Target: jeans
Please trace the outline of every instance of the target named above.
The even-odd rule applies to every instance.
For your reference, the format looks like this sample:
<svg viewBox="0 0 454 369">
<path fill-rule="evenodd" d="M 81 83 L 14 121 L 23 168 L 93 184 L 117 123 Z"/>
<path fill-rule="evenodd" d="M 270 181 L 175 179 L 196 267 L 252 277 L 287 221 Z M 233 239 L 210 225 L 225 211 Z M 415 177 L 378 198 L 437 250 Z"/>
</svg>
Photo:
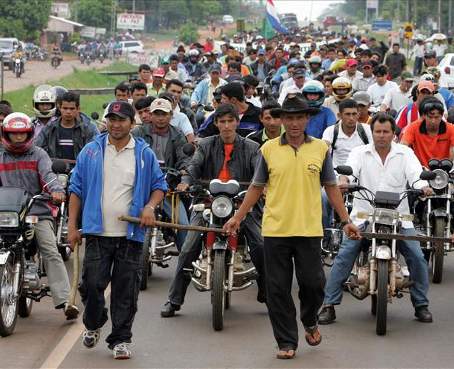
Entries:
<svg viewBox="0 0 454 369">
<path fill-rule="evenodd" d="M 192 269 L 192 263 L 200 256 L 202 245 L 201 241 L 202 235 L 200 232 L 189 231 L 180 253 L 176 269 L 175 276 L 171 284 L 169 291 L 169 301 L 175 305 L 183 305 L 187 289 L 191 281 L 191 275 L 183 269 Z M 240 232 L 244 232 L 248 242 L 250 257 L 259 275 L 257 281 L 259 289 L 265 288 L 265 273 L 263 251 L 263 239 L 261 235 L 261 216 L 254 211 L 247 215 L 240 228 Z M 193 212 L 191 216 L 191 225 L 196 225 L 201 226 L 205 224 L 201 212 Z"/>
<path fill-rule="evenodd" d="M 186 210 L 182 201 L 180 199 L 179 204 L 179 209 L 178 224 L 185 225 L 189 225 L 189 222 Z M 176 244 L 178 251 L 180 251 L 186 238 L 188 232 L 185 230 L 177 230 L 176 233 Z M 163 210 L 170 220 L 172 215 L 171 202 L 169 198 L 166 198 L 163 202 Z"/>
<path fill-rule="evenodd" d="M 39 221 L 35 226 L 35 234 L 39 249 L 43 259 L 45 269 L 47 274 L 49 285 L 52 295 L 54 306 L 58 306 L 69 301 L 70 286 L 69 279 L 65 265 L 57 248 L 57 244 L 55 235 L 53 222 L 51 220 L 45 219 Z"/>
<path fill-rule="evenodd" d="M 296 317 L 296 308 L 292 297 L 293 267 L 294 267 L 299 288 L 298 297 L 300 301 L 300 316 L 303 326 L 307 329 L 317 325 L 317 314 L 323 302 L 325 278 L 320 256 L 320 237 L 265 237 L 264 242 L 266 277 L 267 306 L 275 338 L 280 349 L 296 349 L 298 345 L 298 327 Z"/>
<path fill-rule="evenodd" d="M 344 234 L 343 239 L 339 253 L 336 257 L 327 283 L 325 289 L 325 294 L 324 305 L 337 305 L 341 303 L 343 290 L 342 286 L 349 276 L 356 258 L 360 251 L 360 241 L 355 240 L 351 240 Z M 398 247 L 400 252 L 404 257 L 410 273 L 410 279 L 414 282 L 410 289 L 411 300 L 414 307 L 424 306 L 428 306 L 429 302 L 427 298 L 429 283 L 427 264 L 418 241 L 398 241 Z M 413 228 L 402 229 L 400 233 L 404 235 L 415 235 L 416 233 Z"/>
<path fill-rule="evenodd" d="M 423 58 L 421 57 L 415 57 L 415 60 L 413 74 L 415 76 L 419 76 L 421 73 L 423 65 Z"/>
<path fill-rule="evenodd" d="M 111 282 L 111 305 L 110 303 L 112 326 L 112 332 L 106 339 L 110 349 L 122 342 L 131 342 L 132 333 L 131 331 L 134 318 L 137 311 L 137 304 L 140 282 L 143 256 L 141 243 L 130 241 L 123 237 L 107 237 L 87 235 L 85 256 L 83 264 L 82 281 L 79 289 L 82 301 L 85 307 L 83 318 L 84 325 L 89 330 L 95 330 L 102 327 L 107 321 L 107 309 L 105 305 L 104 291 Z"/>
<path fill-rule="evenodd" d="M 329 201 L 326 193 L 325 190 L 322 190 L 322 224 L 324 229 L 333 227 L 332 226 L 333 218 L 334 216 L 333 209 Z"/>
</svg>

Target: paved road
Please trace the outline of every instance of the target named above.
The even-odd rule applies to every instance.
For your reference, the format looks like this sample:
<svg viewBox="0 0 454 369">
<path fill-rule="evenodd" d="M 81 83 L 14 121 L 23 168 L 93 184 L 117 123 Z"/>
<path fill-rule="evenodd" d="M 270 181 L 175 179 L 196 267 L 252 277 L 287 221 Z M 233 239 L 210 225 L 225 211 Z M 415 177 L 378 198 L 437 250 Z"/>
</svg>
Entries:
<svg viewBox="0 0 454 369">
<path fill-rule="evenodd" d="M 374 321 L 369 313 L 369 300 L 358 301 L 346 294 L 343 305 L 337 310 L 338 322 L 332 325 L 322 327 L 323 341 L 319 347 L 311 348 L 302 341 L 295 360 L 281 361 L 274 358 L 276 349 L 265 307 L 255 301 L 256 286 L 234 294 L 232 309 L 226 313 L 225 328 L 222 332 L 214 332 L 211 327 L 209 293 L 200 293 L 191 287 L 184 307 L 177 317 L 163 320 L 159 315 L 160 307 L 165 300 L 174 265 L 168 269 L 156 269 L 148 290 L 140 294 L 139 308 L 134 327 L 134 357 L 128 362 L 115 362 L 111 357 L 111 353 L 102 341 L 94 350 L 83 349 L 79 337 L 83 326 L 79 323 L 66 323 L 60 311 L 53 310 L 49 299 L 35 306 L 31 317 L 19 321 L 14 335 L 0 340 L 1 351 L 9 355 L 2 355 L 0 368 L 22 368 L 41 367 L 45 362 L 47 367 L 74 368 L 143 368 L 150 367 L 179 368 L 240 367 L 244 368 L 299 367 L 341 368 L 352 367 L 358 368 L 389 367 L 414 368 L 454 367 L 453 343 L 454 339 L 453 301 L 452 296 L 454 285 L 454 255 L 450 255 L 447 263 L 445 279 L 442 285 L 432 286 L 430 291 L 431 307 L 435 320 L 433 324 L 423 324 L 413 320 L 413 312 L 407 295 L 389 306 L 388 335 L 384 337 L 376 337 Z M 103 340 L 106 336 L 111 326 L 106 326 L 102 333 Z"/>
</svg>

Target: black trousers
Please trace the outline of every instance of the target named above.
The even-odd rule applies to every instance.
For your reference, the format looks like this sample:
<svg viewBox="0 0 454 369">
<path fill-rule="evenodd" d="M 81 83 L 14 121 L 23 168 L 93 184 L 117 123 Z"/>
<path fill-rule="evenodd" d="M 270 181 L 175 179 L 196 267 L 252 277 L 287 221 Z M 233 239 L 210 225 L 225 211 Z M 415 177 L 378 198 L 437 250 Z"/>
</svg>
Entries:
<svg viewBox="0 0 454 369">
<path fill-rule="evenodd" d="M 131 342 L 132 333 L 131 331 L 134 318 L 137 311 L 137 303 L 140 284 L 141 268 L 143 255 L 142 244 L 128 240 L 124 237 L 113 237 L 87 236 L 85 256 L 83 264 L 82 281 L 79 289 L 83 303 L 85 307 L 83 321 L 86 328 L 90 330 L 95 330 L 102 327 L 108 319 L 105 304 L 104 291 L 111 282 L 111 301 L 110 308 L 111 312 L 112 330 L 106 341 L 111 349 L 118 343 Z"/>
<path fill-rule="evenodd" d="M 317 314 L 323 302 L 324 294 L 325 277 L 320 256 L 320 244 L 321 238 L 317 237 L 264 237 L 264 251 L 267 303 L 268 310 L 275 338 L 280 349 L 296 349 L 298 345 L 298 330 L 295 305 L 291 294 L 293 278 L 293 270 L 294 266 L 299 289 L 298 295 L 300 302 L 300 317 L 305 329 L 317 325 Z"/>
</svg>

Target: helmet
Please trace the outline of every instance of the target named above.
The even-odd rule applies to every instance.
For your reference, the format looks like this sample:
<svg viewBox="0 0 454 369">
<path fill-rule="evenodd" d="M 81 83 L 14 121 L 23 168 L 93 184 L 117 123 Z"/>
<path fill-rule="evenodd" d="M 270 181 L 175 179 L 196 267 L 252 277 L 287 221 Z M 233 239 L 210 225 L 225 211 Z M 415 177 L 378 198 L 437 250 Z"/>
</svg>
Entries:
<svg viewBox="0 0 454 369">
<path fill-rule="evenodd" d="M 426 73 L 429 74 L 433 75 L 434 79 L 437 81 L 438 81 L 441 75 L 441 73 L 438 67 L 430 67 L 426 69 Z"/>
<path fill-rule="evenodd" d="M 36 88 L 34 92 L 33 99 L 33 105 L 34 111 L 36 116 L 40 118 L 49 118 L 55 115 L 56 107 L 56 97 L 52 90 L 52 87 L 49 85 L 41 85 Z M 37 106 L 37 105 L 41 103 L 46 103 L 52 105 L 51 109 L 44 111 L 40 111 Z"/>
<path fill-rule="evenodd" d="M 12 153 L 19 154 L 25 153 L 33 144 L 34 131 L 34 127 L 30 118 L 26 114 L 22 113 L 12 113 L 7 116 L 4 120 L 1 126 L 1 141 L 5 149 L 6 150 Z M 11 142 L 8 133 L 27 133 L 27 139 L 22 143 L 15 144 Z"/>
<path fill-rule="evenodd" d="M 323 84 L 319 81 L 315 80 L 311 80 L 307 82 L 306 82 L 304 86 L 303 87 L 302 94 L 304 98 L 307 102 L 310 107 L 315 108 L 319 108 L 323 103 L 325 99 L 325 92 Z M 307 94 L 316 94 L 320 97 L 316 100 L 310 100 L 307 98 Z"/>
<path fill-rule="evenodd" d="M 420 81 L 429 81 L 433 83 L 436 83 L 434 75 L 427 71 L 422 76 L 421 74 Z"/>
<path fill-rule="evenodd" d="M 336 101 L 340 102 L 341 101 L 350 98 L 352 94 L 352 85 L 350 81 L 350 80 L 345 77 L 338 77 L 332 82 L 333 95 Z M 339 94 L 338 90 L 347 90 L 347 92 L 340 94 Z"/>
<path fill-rule="evenodd" d="M 188 54 L 191 58 L 191 56 L 196 56 L 196 58 L 199 54 L 199 51 L 196 49 L 191 49 Z"/>
<path fill-rule="evenodd" d="M 321 57 L 317 55 L 313 55 L 315 56 L 311 56 L 308 61 L 308 64 L 321 64 L 322 62 Z"/>
</svg>

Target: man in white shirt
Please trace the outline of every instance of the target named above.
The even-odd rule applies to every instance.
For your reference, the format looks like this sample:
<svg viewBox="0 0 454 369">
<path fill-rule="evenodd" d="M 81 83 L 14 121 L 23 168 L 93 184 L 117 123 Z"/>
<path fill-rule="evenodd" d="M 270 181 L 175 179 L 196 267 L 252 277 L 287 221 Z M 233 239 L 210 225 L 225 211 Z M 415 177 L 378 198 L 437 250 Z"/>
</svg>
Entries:
<svg viewBox="0 0 454 369">
<path fill-rule="evenodd" d="M 363 73 L 358 71 L 357 69 L 358 65 L 358 61 L 355 59 L 348 59 L 346 63 L 346 67 L 347 69 L 339 73 L 339 77 L 345 77 L 349 79 L 351 83 L 352 82 L 356 79 L 362 78 L 363 74 Z"/>
<path fill-rule="evenodd" d="M 177 103 L 175 98 L 170 92 L 160 93 L 159 97 L 169 101 L 172 105 L 172 117 L 170 123 L 173 127 L 178 128 L 184 135 L 189 143 L 193 143 L 195 139 L 194 130 L 187 116 L 183 113 L 177 110 Z"/>
<path fill-rule="evenodd" d="M 396 127 L 394 119 L 386 113 L 377 113 L 371 123 L 373 143 L 354 148 L 345 163 L 353 169 L 353 175 L 359 179 L 359 183 L 374 193 L 381 191 L 395 192 L 401 193 L 407 189 L 407 183 L 412 184 L 419 179 L 422 169 L 421 165 L 412 150 L 399 144 L 393 143 Z M 319 324 L 331 324 L 336 318 L 334 306 L 341 303 L 343 290 L 342 286 L 349 276 L 356 258 L 360 251 L 362 242 L 344 237 L 339 253 L 335 259 L 328 282 L 325 288 L 324 306 L 319 316 Z M 432 315 L 428 309 L 429 302 L 427 296 L 429 286 L 427 262 L 426 262 L 418 241 L 405 241 L 398 243 L 400 253 L 404 256 L 410 272 L 410 278 L 413 283 L 410 288 L 410 294 L 416 317 L 420 322 L 432 323 Z M 356 215 L 359 211 L 369 213 L 374 210 L 367 201 L 355 198 L 351 215 L 352 222 L 364 228 L 363 220 L 358 219 Z M 407 235 L 416 235 L 412 221 L 403 221 L 400 233 Z M 428 196 L 432 192 L 426 181 L 420 181 L 415 184 Z M 409 214 L 409 209 L 408 199 L 404 199 L 397 209 L 402 214 Z M 349 181 L 348 177 L 340 176 L 339 185 L 342 190 Z"/>
<path fill-rule="evenodd" d="M 415 59 L 413 73 L 415 76 L 419 76 L 421 74 L 423 65 L 423 61 L 425 49 L 424 42 L 422 39 L 418 39 L 412 50 L 411 54 L 414 55 Z"/>
<path fill-rule="evenodd" d="M 400 77 L 401 80 L 398 88 L 390 90 L 386 93 L 380 108 L 381 112 L 385 112 L 389 110 L 393 110 L 399 112 L 401 108 L 407 105 L 412 102 L 411 95 L 411 88 L 413 84 L 414 80 L 413 76 L 410 72 L 404 71 Z"/>
<path fill-rule="evenodd" d="M 293 72 L 292 78 L 294 83 L 284 88 L 283 89 L 280 94 L 278 100 L 279 104 L 283 105 L 282 104 L 289 93 L 291 90 L 293 94 L 294 93 L 297 92 L 302 93 L 303 85 L 304 87 L 306 73 L 306 69 L 299 67 L 301 68 L 296 68 Z"/>
<path fill-rule="evenodd" d="M 376 82 L 367 89 L 367 93 L 371 96 L 371 100 L 372 106 L 379 107 L 382 103 L 386 93 L 390 90 L 394 88 L 398 88 L 398 86 L 395 82 L 387 80 L 388 68 L 384 65 L 378 65 L 374 70 L 374 74 L 376 78 Z"/>
</svg>

